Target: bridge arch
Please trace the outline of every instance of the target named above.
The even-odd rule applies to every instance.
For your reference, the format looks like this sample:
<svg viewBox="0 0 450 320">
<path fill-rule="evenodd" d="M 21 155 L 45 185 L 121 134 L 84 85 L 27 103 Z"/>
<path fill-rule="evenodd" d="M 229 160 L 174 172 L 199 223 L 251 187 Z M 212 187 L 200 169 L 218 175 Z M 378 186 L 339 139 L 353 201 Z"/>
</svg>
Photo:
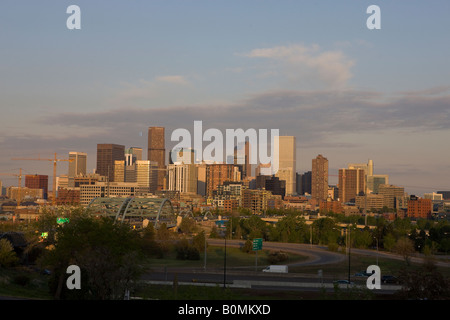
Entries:
<svg viewBox="0 0 450 320">
<path fill-rule="evenodd" d="M 110 198 L 100 197 L 92 200 L 88 207 L 94 214 L 111 217 L 116 223 L 122 223 L 125 221 L 135 226 L 142 227 L 143 223 L 145 219 L 154 224 L 154 228 L 158 228 L 162 223 L 166 223 L 168 228 L 172 227 L 176 225 L 176 214 L 170 200 L 166 198 L 146 198 L 134 197 Z"/>
</svg>

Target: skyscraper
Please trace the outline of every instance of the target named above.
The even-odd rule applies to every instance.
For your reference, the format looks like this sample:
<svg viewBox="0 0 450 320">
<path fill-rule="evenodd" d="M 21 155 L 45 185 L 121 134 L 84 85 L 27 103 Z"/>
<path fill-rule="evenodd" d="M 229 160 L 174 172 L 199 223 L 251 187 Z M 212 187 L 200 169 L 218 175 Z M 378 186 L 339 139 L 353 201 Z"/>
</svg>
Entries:
<svg viewBox="0 0 450 320">
<path fill-rule="evenodd" d="M 157 189 L 157 180 L 158 168 L 157 163 L 153 162 L 149 160 L 137 160 L 135 164 L 136 168 L 135 173 L 136 171 L 136 180 L 137 184 L 141 187 L 148 187 L 150 193 L 155 193 Z"/>
<path fill-rule="evenodd" d="M 311 194 L 312 198 L 318 201 L 326 201 L 328 196 L 328 162 L 327 158 L 323 157 L 322 155 L 318 155 L 315 159 L 312 160 Z"/>
<path fill-rule="evenodd" d="M 339 198 L 340 202 L 344 203 L 349 202 L 356 202 L 356 196 L 364 193 L 365 189 L 365 169 L 339 169 Z"/>
<path fill-rule="evenodd" d="M 164 190 L 164 181 L 166 165 L 165 160 L 165 127 L 149 127 L 148 132 L 148 160 L 157 163 L 158 167 L 157 182 L 157 190 Z"/>
<path fill-rule="evenodd" d="M 286 181 L 286 195 L 296 194 L 296 140 L 295 136 L 278 136 L 278 150 L 275 150 L 275 155 L 273 156 L 278 156 L 278 171 L 275 175 L 281 179 Z"/>
<path fill-rule="evenodd" d="M 114 180 L 114 165 L 116 160 L 125 160 L 125 148 L 123 145 L 111 144 L 97 144 L 97 173 L 102 176 L 106 176 L 110 182 Z"/>
<path fill-rule="evenodd" d="M 69 152 L 69 158 L 73 161 L 69 161 L 68 178 L 68 187 L 74 187 L 74 178 L 78 176 L 85 176 L 86 174 L 87 154 L 82 152 Z"/>
</svg>

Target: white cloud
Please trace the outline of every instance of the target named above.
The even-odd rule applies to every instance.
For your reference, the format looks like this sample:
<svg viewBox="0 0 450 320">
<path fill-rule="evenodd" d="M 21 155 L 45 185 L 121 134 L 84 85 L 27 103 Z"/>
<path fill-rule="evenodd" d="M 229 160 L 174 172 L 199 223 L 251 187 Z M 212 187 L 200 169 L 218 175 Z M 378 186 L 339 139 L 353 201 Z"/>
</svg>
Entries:
<svg viewBox="0 0 450 320">
<path fill-rule="evenodd" d="M 269 48 L 265 48 L 255 49 L 243 55 L 250 58 L 263 58 L 272 60 L 279 63 L 279 67 L 281 71 L 286 77 L 292 81 L 306 81 L 306 82 L 325 85 L 330 88 L 340 88 L 345 87 L 352 76 L 351 69 L 355 62 L 350 59 L 341 51 L 336 50 L 332 51 L 323 51 L 318 45 L 314 44 L 308 47 L 301 45 L 280 46 Z"/>
<path fill-rule="evenodd" d="M 158 82 L 161 82 L 179 85 L 186 85 L 189 83 L 184 76 L 178 75 L 168 75 L 166 76 L 160 76 L 156 78 L 157 83 Z"/>
</svg>

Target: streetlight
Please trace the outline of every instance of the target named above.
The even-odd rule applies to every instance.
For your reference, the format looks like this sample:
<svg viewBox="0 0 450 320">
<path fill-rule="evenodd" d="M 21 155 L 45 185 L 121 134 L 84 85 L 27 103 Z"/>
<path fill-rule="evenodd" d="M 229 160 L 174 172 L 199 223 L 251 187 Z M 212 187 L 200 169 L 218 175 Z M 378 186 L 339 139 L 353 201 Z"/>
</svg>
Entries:
<svg viewBox="0 0 450 320">
<path fill-rule="evenodd" d="M 346 237 L 348 234 L 348 282 L 350 285 L 350 274 L 351 258 L 351 250 L 350 233 L 350 225 L 349 225 L 346 230 Z"/>
<path fill-rule="evenodd" d="M 225 239 L 224 260 L 224 272 L 223 289 L 227 288 L 226 287 L 226 252 L 227 242 L 227 238 L 226 233 L 224 239 Z"/>
<path fill-rule="evenodd" d="M 378 265 L 378 238 L 377 237 L 373 237 L 376 241 L 377 255 L 376 254 L 377 267 Z"/>
</svg>

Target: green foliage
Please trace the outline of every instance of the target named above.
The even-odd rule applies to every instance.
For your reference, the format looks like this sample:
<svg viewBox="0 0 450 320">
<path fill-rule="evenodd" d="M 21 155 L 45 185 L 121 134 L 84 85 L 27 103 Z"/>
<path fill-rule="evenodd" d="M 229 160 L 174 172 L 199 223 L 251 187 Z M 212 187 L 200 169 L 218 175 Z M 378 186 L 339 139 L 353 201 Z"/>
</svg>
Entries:
<svg viewBox="0 0 450 320">
<path fill-rule="evenodd" d="M 0 267 L 9 267 L 13 266 L 17 264 L 19 260 L 11 244 L 8 240 L 3 238 L 4 239 L 0 239 Z"/>
<path fill-rule="evenodd" d="M 244 244 L 240 249 L 242 252 L 248 253 L 252 252 L 253 244 L 252 240 L 248 239 L 247 239 Z"/>
<path fill-rule="evenodd" d="M 176 259 L 181 260 L 199 260 L 200 258 L 199 250 L 196 247 L 189 243 L 190 242 L 186 239 L 181 239 L 183 240 L 178 241 L 176 245 L 175 244 L 176 255 Z"/>
<path fill-rule="evenodd" d="M 205 245 L 207 246 L 206 240 L 206 236 L 204 230 L 193 237 L 192 241 L 192 245 L 200 252 L 203 252 L 205 249 Z"/>
<path fill-rule="evenodd" d="M 139 279 L 142 270 L 140 266 L 142 242 L 141 236 L 127 224 L 115 224 L 110 218 L 94 218 L 83 212 L 71 212 L 70 222 L 57 226 L 52 225 L 56 237 L 49 239 L 54 245 L 53 250 L 47 250 L 40 261 L 42 265 L 52 270 L 53 292 L 56 298 L 63 298 L 68 299 L 72 298 L 93 299 L 122 299 L 126 288 L 132 287 L 134 281 Z M 64 287 L 67 266 L 74 264 L 81 268 L 82 290 L 75 290 L 71 292 Z M 44 220 L 51 221 L 48 217 L 44 217 Z"/>
<path fill-rule="evenodd" d="M 313 239 L 314 243 L 323 244 L 325 245 L 331 242 L 337 242 L 339 236 L 339 232 L 337 228 L 335 220 L 327 217 L 315 220 L 312 225 L 313 235 Z"/>
<path fill-rule="evenodd" d="M 287 242 L 298 243 L 302 243 L 307 242 L 310 234 L 310 229 L 306 224 L 304 218 L 297 214 L 290 214 L 278 221 L 276 225 L 270 231 L 270 239 L 273 241 Z"/>
<path fill-rule="evenodd" d="M 398 254 L 403 256 L 407 265 L 411 264 L 410 263 L 410 259 L 411 255 L 415 252 L 413 243 L 410 239 L 406 237 L 403 237 L 398 240 L 397 241 L 393 248 L 393 251 Z"/>
<path fill-rule="evenodd" d="M 287 261 L 289 258 L 288 254 L 284 252 L 280 251 L 272 251 L 274 252 L 270 252 L 267 256 L 268 262 L 271 264 L 275 264 Z"/>
<path fill-rule="evenodd" d="M 373 237 L 370 231 L 368 230 L 355 230 L 352 235 L 353 239 L 352 244 L 357 248 L 367 248 L 371 245 L 373 241 Z"/>
<path fill-rule="evenodd" d="M 450 300 L 450 280 L 442 275 L 437 269 L 433 261 L 427 260 L 420 269 L 403 269 L 399 278 L 402 284 L 402 288 L 398 295 L 401 298 L 411 300 Z"/>
</svg>

